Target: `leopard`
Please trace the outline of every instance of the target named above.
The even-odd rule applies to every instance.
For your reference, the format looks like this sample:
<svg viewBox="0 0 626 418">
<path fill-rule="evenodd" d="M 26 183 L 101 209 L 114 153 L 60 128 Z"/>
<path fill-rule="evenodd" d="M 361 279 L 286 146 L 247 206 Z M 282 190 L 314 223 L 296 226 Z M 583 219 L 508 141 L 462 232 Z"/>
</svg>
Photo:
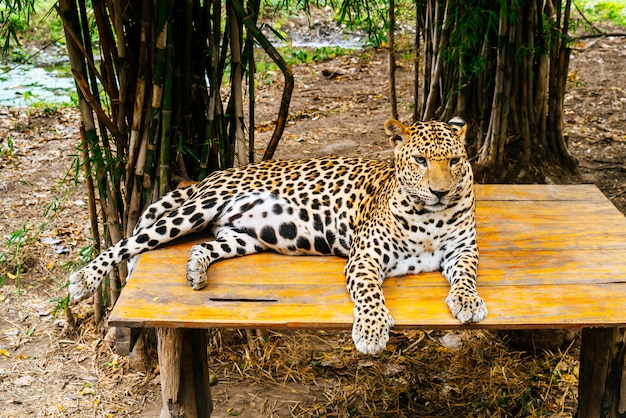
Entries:
<svg viewBox="0 0 626 418">
<path fill-rule="evenodd" d="M 465 146 L 467 125 L 461 118 L 455 117 L 448 121 L 418 121 L 408 126 L 395 119 L 386 120 L 383 125 L 394 156 L 387 161 L 355 157 L 333 156 L 307 159 L 264 161 L 214 172 L 198 183 L 171 191 L 147 207 L 138 220 L 132 235 L 117 242 L 84 267 L 69 276 L 69 290 L 72 302 L 77 302 L 91 295 L 110 271 L 124 261 L 129 261 L 129 272 L 138 255 L 189 233 L 202 231 L 208 239 L 192 246 L 186 266 L 186 279 L 192 290 L 204 288 L 210 275 L 210 265 L 220 260 L 269 250 L 288 255 L 334 255 L 347 259 L 344 270 L 347 291 L 353 303 L 352 339 L 357 350 L 364 354 L 377 354 L 386 348 L 394 320 L 386 304 L 382 286 L 385 278 L 439 270 L 449 283 L 449 292 L 445 301 L 452 315 L 463 324 L 482 321 L 488 314 L 486 304 L 477 291 L 478 250 L 476 226 L 474 180 L 472 169 Z"/>
</svg>

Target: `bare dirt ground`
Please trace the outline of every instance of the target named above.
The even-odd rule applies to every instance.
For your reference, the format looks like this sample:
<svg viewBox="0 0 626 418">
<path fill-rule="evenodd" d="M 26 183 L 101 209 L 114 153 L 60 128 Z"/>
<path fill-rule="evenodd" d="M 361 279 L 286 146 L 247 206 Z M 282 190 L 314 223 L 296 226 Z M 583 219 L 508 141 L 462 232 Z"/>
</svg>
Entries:
<svg viewBox="0 0 626 418">
<path fill-rule="evenodd" d="M 54 315 L 55 297 L 64 296 L 65 264 L 74 260 L 88 242 L 86 201 L 81 176 L 72 168 L 79 140 L 77 111 L 69 109 L 52 112 L 0 109 L 0 253 L 7 255 L 0 265 L 0 273 L 7 275 L 0 289 L 0 417 L 158 417 L 161 403 L 157 363 L 142 366 L 115 354 L 112 343 L 91 322 L 92 311 L 85 303 L 74 309 L 80 325 L 78 333 L 63 335 L 64 315 Z M 302 416 L 337 417 L 465 416 L 470 417 L 554 416 L 571 417 L 575 411 L 578 367 L 575 345 L 551 352 L 530 353 L 511 349 L 496 335 L 486 332 L 394 332 L 389 348 L 380 356 L 371 358 L 354 353 L 348 333 L 272 333 L 268 343 L 247 343 L 244 332 L 230 330 L 211 333 L 210 370 L 218 378 L 213 390 L 216 417 Z M 290 120 L 276 155 L 277 159 L 332 154 L 359 155 L 382 159 L 390 156 L 382 126 L 389 113 L 388 107 L 385 52 L 369 51 L 295 68 L 296 82 Z M 620 210 L 626 211 L 626 123 L 624 116 L 626 105 L 626 41 L 622 38 L 601 38 L 578 43 L 572 54 L 570 83 L 566 103 L 566 126 L 570 149 L 580 162 L 580 182 L 595 182 Z M 271 132 L 282 85 L 275 82 L 261 87 L 257 94 L 257 128 L 260 152 Z M 397 79 L 402 120 L 409 120 L 411 67 L 400 67 Z"/>
</svg>

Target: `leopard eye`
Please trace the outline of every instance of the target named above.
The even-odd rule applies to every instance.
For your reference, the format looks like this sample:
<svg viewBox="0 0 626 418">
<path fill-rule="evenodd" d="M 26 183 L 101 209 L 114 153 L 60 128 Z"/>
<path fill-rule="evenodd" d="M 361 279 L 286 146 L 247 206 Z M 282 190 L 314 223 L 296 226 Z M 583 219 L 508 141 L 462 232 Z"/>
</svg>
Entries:
<svg viewBox="0 0 626 418">
<path fill-rule="evenodd" d="M 425 166 L 427 165 L 427 161 L 425 157 L 421 156 L 415 156 L 413 157 L 415 161 L 415 162 L 421 165 Z"/>
<path fill-rule="evenodd" d="M 450 165 L 452 166 L 458 164 L 460 162 L 460 158 L 456 157 L 450 160 Z"/>
</svg>

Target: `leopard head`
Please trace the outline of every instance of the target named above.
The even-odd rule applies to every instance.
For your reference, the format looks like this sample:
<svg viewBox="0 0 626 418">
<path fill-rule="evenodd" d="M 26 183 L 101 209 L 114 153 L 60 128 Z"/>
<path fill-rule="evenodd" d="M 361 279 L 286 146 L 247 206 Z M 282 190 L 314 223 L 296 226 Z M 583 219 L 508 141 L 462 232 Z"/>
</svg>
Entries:
<svg viewBox="0 0 626 418">
<path fill-rule="evenodd" d="M 416 204 L 422 204 L 430 211 L 440 210 L 461 197 L 464 190 L 473 184 L 473 175 L 465 147 L 466 122 L 459 118 L 454 118 L 447 123 L 435 121 L 417 122 L 409 127 L 396 120 L 390 119 L 385 122 L 384 127 L 394 151 L 394 159 L 396 175 L 402 191 L 406 193 Z"/>
</svg>

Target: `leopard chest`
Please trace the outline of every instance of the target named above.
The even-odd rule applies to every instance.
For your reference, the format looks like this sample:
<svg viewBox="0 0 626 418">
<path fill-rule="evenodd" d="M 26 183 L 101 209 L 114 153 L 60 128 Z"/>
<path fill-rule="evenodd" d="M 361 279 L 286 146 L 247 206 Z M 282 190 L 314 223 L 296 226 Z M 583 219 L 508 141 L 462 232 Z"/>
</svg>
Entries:
<svg viewBox="0 0 626 418">
<path fill-rule="evenodd" d="M 396 211 L 392 213 L 393 221 L 393 240 L 397 243 L 393 246 L 394 251 L 385 264 L 386 276 L 393 276 L 438 270 L 446 253 L 461 241 L 475 239 L 473 232 L 473 218 L 471 206 L 454 205 L 453 207 L 442 211 L 421 213 L 412 211 Z"/>
</svg>

